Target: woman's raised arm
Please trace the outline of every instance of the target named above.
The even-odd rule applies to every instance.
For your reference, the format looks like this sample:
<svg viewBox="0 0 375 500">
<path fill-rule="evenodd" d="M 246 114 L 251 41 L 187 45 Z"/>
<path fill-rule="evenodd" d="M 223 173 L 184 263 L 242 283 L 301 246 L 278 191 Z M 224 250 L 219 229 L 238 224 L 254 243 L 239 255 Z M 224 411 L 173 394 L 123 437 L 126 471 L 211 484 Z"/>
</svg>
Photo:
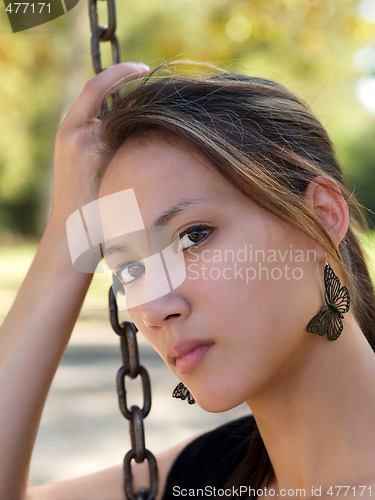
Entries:
<svg viewBox="0 0 375 500">
<path fill-rule="evenodd" d="M 57 134 L 55 149 L 54 182 L 54 200 L 52 212 L 38 250 L 28 273 L 18 293 L 14 304 L 0 329 L 0 500 L 20 500 L 26 497 L 27 478 L 30 459 L 44 403 L 53 377 L 67 344 L 92 276 L 74 271 L 70 258 L 65 227 L 67 217 L 74 211 L 95 198 L 92 182 L 95 165 L 94 137 L 98 122 L 94 117 L 99 103 L 105 91 L 122 78 L 131 80 L 147 73 L 146 66 L 133 63 L 124 63 L 109 68 L 89 81 L 73 105 Z"/>
</svg>

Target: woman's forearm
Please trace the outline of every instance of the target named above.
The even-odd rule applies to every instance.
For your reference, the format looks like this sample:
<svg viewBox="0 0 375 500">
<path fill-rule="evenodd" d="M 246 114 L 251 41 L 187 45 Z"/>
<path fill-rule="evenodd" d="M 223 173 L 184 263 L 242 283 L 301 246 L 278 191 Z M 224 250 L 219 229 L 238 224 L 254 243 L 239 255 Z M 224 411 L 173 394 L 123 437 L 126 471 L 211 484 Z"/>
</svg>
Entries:
<svg viewBox="0 0 375 500">
<path fill-rule="evenodd" d="M 65 224 L 50 220 L 31 267 L 11 309 L 0 329 L 0 500 L 19 500 L 24 497 L 27 483 L 27 474 L 32 451 L 44 403 L 55 372 L 67 344 L 92 276 L 74 271 L 70 258 L 65 231 Z"/>
</svg>

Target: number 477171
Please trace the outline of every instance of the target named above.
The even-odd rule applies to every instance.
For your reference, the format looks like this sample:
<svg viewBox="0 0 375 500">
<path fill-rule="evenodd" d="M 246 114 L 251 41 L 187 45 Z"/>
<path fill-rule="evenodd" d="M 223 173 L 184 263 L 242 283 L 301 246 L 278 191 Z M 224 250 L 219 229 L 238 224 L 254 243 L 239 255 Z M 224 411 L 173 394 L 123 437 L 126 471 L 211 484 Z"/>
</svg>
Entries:
<svg viewBox="0 0 375 500">
<path fill-rule="evenodd" d="M 37 2 L 39 3 L 10 2 L 6 9 L 7 12 L 16 14 L 19 13 L 21 14 L 32 13 L 32 14 L 37 13 L 41 14 L 43 10 L 48 10 L 49 14 L 51 11 L 51 4 L 47 3 Z"/>
</svg>

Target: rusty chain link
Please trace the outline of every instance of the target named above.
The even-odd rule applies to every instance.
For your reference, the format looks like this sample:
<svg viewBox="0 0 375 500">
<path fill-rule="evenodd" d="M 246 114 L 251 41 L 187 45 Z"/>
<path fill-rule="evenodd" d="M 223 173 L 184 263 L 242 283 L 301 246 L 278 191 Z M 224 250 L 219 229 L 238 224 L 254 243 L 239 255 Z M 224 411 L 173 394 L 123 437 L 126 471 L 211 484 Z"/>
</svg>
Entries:
<svg viewBox="0 0 375 500">
<path fill-rule="evenodd" d="M 103 0 L 107 2 L 108 22 L 108 26 L 99 24 L 98 20 L 97 3 L 98 0 L 89 0 L 89 11 L 91 34 L 91 51 L 93 67 L 96 74 L 100 73 L 103 69 L 101 57 L 100 46 L 101 42 L 111 42 L 112 58 L 112 64 L 116 64 L 120 62 L 120 47 L 118 38 L 116 34 L 116 28 L 117 24 L 116 17 L 116 11 L 115 0 Z"/>
<path fill-rule="evenodd" d="M 110 321 L 113 329 L 120 338 L 122 362 L 123 364 L 117 372 L 117 389 L 121 413 L 129 422 L 130 435 L 132 448 L 125 456 L 123 461 L 124 481 L 124 490 L 128 500 L 154 500 L 158 490 L 158 473 L 156 460 L 153 454 L 145 446 L 144 421 L 151 408 L 151 391 L 149 375 L 145 368 L 140 364 L 136 334 L 137 330 L 133 323 L 127 322 L 119 323 L 118 310 L 115 295 L 111 286 L 109 294 Z M 149 488 L 143 488 L 135 493 L 133 485 L 132 463 L 133 458 L 136 463 L 148 462 L 149 472 Z M 132 379 L 141 378 L 143 397 L 143 405 L 142 409 L 135 404 L 128 408 L 126 385 L 126 377 Z"/>
<path fill-rule="evenodd" d="M 156 460 L 153 454 L 146 448 L 144 428 L 144 420 L 147 416 L 151 408 L 151 390 L 148 372 L 139 362 L 138 346 L 136 336 L 137 331 L 135 325 L 129 322 L 119 323 L 118 310 L 115 295 L 111 286 L 109 294 L 110 321 L 113 329 L 120 338 L 121 355 L 123 364 L 117 372 L 117 388 L 120 411 L 129 422 L 129 426 L 131 442 L 131 448 L 124 458 L 123 464 L 124 480 L 124 492 L 128 500 L 154 500 L 158 490 L 158 473 Z M 110 42 L 112 51 L 112 64 L 120 63 L 120 47 L 118 38 L 116 34 L 116 11 L 115 0 L 101 0 L 107 2 L 108 26 L 98 24 L 97 0 L 88 0 L 91 32 L 91 51 L 93 67 L 96 74 L 100 73 L 103 69 L 100 48 L 102 42 Z M 126 387 L 126 377 L 133 379 L 140 377 L 142 383 L 143 399 L 143 405 L 142 409 L 135 405 L 128 407 Z M 149 487 L 134 492 L 132 468 L 132 460 L 139 464 L 147 460 L 149 471 Z"/>
</svg>

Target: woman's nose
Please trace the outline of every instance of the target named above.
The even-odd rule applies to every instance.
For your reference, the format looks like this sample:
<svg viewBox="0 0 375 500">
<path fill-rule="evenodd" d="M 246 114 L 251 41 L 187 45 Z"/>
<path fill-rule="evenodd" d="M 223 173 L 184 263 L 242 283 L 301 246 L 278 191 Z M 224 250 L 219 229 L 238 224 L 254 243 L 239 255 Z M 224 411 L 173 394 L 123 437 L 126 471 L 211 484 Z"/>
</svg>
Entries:
<svg viewBox="0 0 375 500">
<path fill-rule="evenodd" d="M 142 306 L 141 319 L 147 328 L 156 328 L 165 326 L 174 321 L 179 321 L 184 319 L 190 314 L 190 306 L 186 298 L 175 292 L 173 292 L 151 302 L 147 303 Z"/>
</svg>

